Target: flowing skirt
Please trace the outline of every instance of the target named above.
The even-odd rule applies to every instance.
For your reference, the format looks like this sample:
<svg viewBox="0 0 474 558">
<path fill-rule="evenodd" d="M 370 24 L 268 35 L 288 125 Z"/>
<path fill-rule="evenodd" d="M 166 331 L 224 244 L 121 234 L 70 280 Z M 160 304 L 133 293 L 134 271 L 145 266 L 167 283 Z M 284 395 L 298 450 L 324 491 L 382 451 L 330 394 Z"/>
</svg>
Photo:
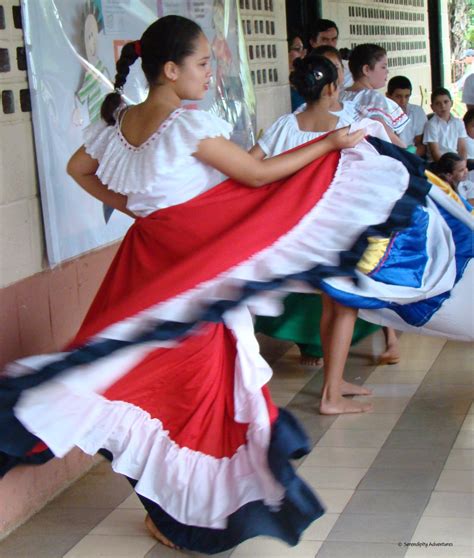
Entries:
<svg viewBox="0 0 474 558">
<path fill-rule="evenodd" d="M 411 180 L 406 167 L 392 156 L 382 155 L 366 140 L 355 148 L 321 157 L 288 179 L 257 189 L 246 188 L 230 180 L 185 203 L 156 212 L 135 222 L 126 236 L 74 341 L 60 353 L 29 357 L 9 365 L 0 380 L 0 472 L 4 474 L 18 463 L 41 463 L 78 447 L 90 455 L 100 451 L 110 457 L 114 470 L 128 477 L 159 530 L 181 548 L 214 554 L 262 533 L 296 545 L 303 530 L 323 513 L 323 506 L 307 485 L 295 474 L 290 462 L 311 450 L 305 434 L 290 414 L 275 407 L 266 387 L 272 372 L 258 352 L 251 314 L 278 315 L 283 297 L 292 292 L 313 292 L 314 288 L 331 289 L 346 296 L 373 295 L 353 283 L 358 276 L 356 266 L 373 235 L 389 238 L 420 227 L 415 215 L 429 211 L 423 204 L 431 185 L 420 175 Z M 451 300 L 445 293 L 458 289 L 461 297 L 466 295 L 465 273 L 456 272 L 457 239 L 463 245 L 458 258 L 465 258 L 464 245 L 435 206 L 429 212 L 438 245 L 443 248 L 439 257 L 425 257 L 427 268 L 420 285 L 396 300 L 398 317 L 406 317 L 397 307 L 442 296 L 438 312 Z M 377 278 L 380 309 L 393 312 L 385 303 L 383 278 Z M 331 281 L 338 279 L 350 287 L 344 291 Z M 456 324 L 449 324 L 451 335 L 456 336 Z M 398 269 L 408 263 L 400 257 Z M 431 229 L 425 229 L 427 245 Z"/>
</svg>

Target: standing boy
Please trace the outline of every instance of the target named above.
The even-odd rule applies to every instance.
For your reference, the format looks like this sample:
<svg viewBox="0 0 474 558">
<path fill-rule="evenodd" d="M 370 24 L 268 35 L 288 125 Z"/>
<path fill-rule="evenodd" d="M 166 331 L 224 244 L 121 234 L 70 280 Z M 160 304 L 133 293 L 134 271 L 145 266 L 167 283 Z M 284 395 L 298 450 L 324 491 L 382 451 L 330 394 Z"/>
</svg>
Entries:
<svg viewBox="0 0 474 558">
<path fill-rule="evenodd" d="M 400 138 L 411 151 L 415 151 L 418 156 L 425 156 L 426 148 L 423 142 L 423 134 L 427 119 L 426 114 L 420 106 L 409 103 L 412 92 L 412 85 L 409 79 L 404 76 L 395 76 L 388 81 L 386 96 L 396 102 L 409 117 L 408 123 L 399 135 Z"/>
<path fill-rule="evenodd" d="M 425 127 L 423 142 L 428 148 L 428 157 L 430 161 L 438 161 L 443 154 L 449 152 L 456 152 L 461 158 L 466 159 L 467 155 L 465 139 L 467 136 L 463 122 L 451 114 L 452 100 L 450 92 L 446 89 L 441 87 L 433 90 L 431 97 L 431 107 L 434 114 Z"/>
</svg>

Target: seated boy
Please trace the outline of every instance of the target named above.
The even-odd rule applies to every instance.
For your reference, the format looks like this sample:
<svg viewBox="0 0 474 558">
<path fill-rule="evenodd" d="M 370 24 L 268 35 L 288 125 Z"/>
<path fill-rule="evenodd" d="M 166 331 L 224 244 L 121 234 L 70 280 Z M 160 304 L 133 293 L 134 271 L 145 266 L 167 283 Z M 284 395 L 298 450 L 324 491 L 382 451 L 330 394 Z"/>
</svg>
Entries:
<svg viewBox="0 0 474 558">
<path fill-rule="evenodd" d="M 405 144 L 410 151 L 415 151 L 418 156 L 425 156 L 426 148 L 423 142 L 423 133 L 427 118 L 425 113 L 420 106 L 409 103 L 409 100 L 412 93 L 412 85 L 409 79 L 404 76 L 395 76 L 388 81 L 386 96 L 396 102 L 409 117 L 409 122 L 398 136 Z"/>
<path fill-rule="evenodd" d="M 438 161 L 443 154 L 449 152 L 456 152 L 464 160 L 467 156 L 465 139 L 467 135 L 462 121 L 451 114 L 452 100 L 450 93 L 447 89 L 439 87 L 432 91 L 431 98 L 431 107 L 434 113 L 433 117 L 426 124 L 423 137 L 423 142 L 428 148 L 428 157 L 430 161 Z"/>
</svg>

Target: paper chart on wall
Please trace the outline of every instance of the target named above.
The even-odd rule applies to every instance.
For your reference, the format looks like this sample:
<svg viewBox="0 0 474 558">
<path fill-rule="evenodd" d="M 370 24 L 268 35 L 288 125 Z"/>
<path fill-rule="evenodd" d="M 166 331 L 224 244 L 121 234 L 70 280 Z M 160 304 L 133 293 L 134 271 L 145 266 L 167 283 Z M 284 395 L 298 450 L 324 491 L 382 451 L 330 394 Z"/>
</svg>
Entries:
<svg viewBox="0 0 474 558">
<path fill-rule="evenodd" d="M 245 147 L 252 145 L 254 140 L 253 132 L 255 100 L 249 72 L 236 0 L 186 0 L 180 1 L 139 0 L 22 0 L 29 82 L 31 91 L 36 152 L 48 258 L 50 264 L 54 265 L 90 250 L 113 242 L 122 237 L 133 221 L 115 210 L 107 224 L 104 217 L 107 213 L 102 204 L 81 190 L 66 173 L 67 160 L 83 142 L 83 128 L 100 119 L 100 106 L 103 98 L 112 88 L 116 61 L 124 44 L 140 37 L 146 27 L 158 17 L 174 13 L 193 19 L 201 25 L 211 44 L 215 79 L 205 99 L 200 103 L 188 102 L 184 106 L 209 110 L 232 123 L 234 127 L 233 138 Z M 126 98 L 133 103 L 144 100 L 148 86 L 137 62 L 131 69 L 125 89 Z"/>
</svg>

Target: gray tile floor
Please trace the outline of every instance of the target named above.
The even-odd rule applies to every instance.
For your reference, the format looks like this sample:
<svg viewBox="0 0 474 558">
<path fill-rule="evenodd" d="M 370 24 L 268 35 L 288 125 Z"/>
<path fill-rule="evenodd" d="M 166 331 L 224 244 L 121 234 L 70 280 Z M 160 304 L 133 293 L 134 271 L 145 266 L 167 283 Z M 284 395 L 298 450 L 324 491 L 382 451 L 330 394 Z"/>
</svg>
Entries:
<svg viewBox="0 0 474 558">
<path fill-rule="evenodd" d="M 322 381 L 321 372 L 314 368 L 300 366 L 296 349 L 289 344 L 261 337 L 262 352 L 276 372 L 271 383 L 272 394 L 277 403 L 290 409 L 305 427 L 313 443 L 313 451 L 297 464 L 300 473 L 313 487 L 327 506 L 327 513 L 306 531 L 300 544 L 292 548 L 264 537 L 247 542 L 232 550 L 219 554 L 217 558 L 264 557 L 341 558 L 442 557 L 461 558 L 473 556 L 474 421 L 473 406 L 474 384 L 473 375 L 474 351 L 472 345 L 404 334 L 401 339 L 403 355 L 400 365 L 377 367 L 371 357 L 381 349 L 381 336 L 377 333 L 352 350 L 345 376 L 373 388 L 374 412 L 369 414 L 334 417 L 317 415 L 316 408 Z M 123 557 L 130 558 L 178 558 L 187 554 L 164 548 L 148 536 L 143 524 L 144 512 L 126 480 L 112 472 L 105 461 L 59 496 L 23 526 L 0 543 L 0 557 L 73 558 Z"/>
</svg>

